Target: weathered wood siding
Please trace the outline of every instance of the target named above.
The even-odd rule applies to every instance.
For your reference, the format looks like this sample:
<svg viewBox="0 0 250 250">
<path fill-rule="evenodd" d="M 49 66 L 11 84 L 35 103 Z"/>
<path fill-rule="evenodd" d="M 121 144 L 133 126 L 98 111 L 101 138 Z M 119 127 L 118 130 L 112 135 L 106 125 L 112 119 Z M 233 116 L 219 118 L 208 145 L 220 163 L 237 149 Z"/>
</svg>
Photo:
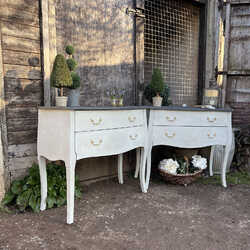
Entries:
<svg viewBox="0 0 250 250">
<path fill-rule="evenodd" d="M 72 44 L 75 48 L 75 58 L 78 63 L 78 71 L 81 78 L 81 84 L 80 91 L 81 95 L 80 104 L 86 106 L 97 106 L 110 105 L 110 99 L 106 92 L 113 87 L 126 88 L 126 93 L 124 99 L 125 105 L 132 105 L 135 101 L 134 62 L 133 31 L 133 18 L 125 14 L 127 7 L 132 7 L 132 0 L 96 0 L 92 1 L 86 0 L 54 0 L 56 21 L 55 22 L 56 30 L 56 45 L 57 53 L 64 53 L 65 45 Z M 117 157 L 109 157 L 86 159 L 78 161 L 76 170 L 80 176 L 81 180 L 93 179 L 113 175 L 117 172 Z M 133 153 L 129 153 L 125 155 L 124 164 L 126 171 L 130 166 L 134 168 L 135 162 Z"/>
<path fill-rule="evenodd" d="M 0 19 L 2 43 L 3 72 L 4 78 L 4 86 L 5 104 L 7 127 L 7 151 L 6 167 L 8 167 L 11 178 L 15 178 L 23 174 L 26 170 L 36 159 L 37 116 L 37 106 L 42 104 L 43 93 L 41 63 L 40 53 L 41 47 L 40 41 L 39 0 L 0 0 Z"/>
<path fill-rule="evenodd" d="M 107 95 L 106 91 L 115 86 L 119 88 L 126 88 L 125 105 L 130 105 L 134 103 L 134 71 L 133 48 L 133 18 L 129 16 L 125 13 L 127 7 L 132 7 L 132 0 L 93 0 L 95 1 L 83 0 L 79 1 L 75 0 L 55 0 L 56 14 L 56 40 L 58 53 L 64 53 L 64 49 L 67 44 L 73 44 L 76 52 L 75 57 L 78 62 L 78 71 L 81 77 L 81 105 L 95 106 L 110 105 L 110 99 Z"/>
<path fill-rule="evenodd" d="M 250 59 L 249 61 L 250 55 L 250 3 L 247 3 L 247 1 L 238 1 L 234 0 L 231 4 L 230 37 L 228 63 L 229 72 L 228 79 L 227 97 L 227 101 L 234 110 L 233 115 L 233 124 L 235 127 L 239 127 L 247 125 L 250 125 Z M 237 4 L 239 3 L 245 3 L 243 4 Z"/>
</svg>

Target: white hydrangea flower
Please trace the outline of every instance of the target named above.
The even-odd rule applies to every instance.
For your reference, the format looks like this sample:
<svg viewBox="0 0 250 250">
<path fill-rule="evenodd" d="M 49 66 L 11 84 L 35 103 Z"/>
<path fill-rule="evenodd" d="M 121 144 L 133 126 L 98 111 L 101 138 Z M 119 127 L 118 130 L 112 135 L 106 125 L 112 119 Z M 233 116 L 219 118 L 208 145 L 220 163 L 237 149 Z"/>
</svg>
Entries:
<svg viewBox="0 0 250 250">
<path fill-rule="evenodd" d="M 194 166 L 195 167 L 200 169 L 203 170 L 207 168 L 207 159 L 202 157 L 199 155 L 195 155 L 193 156 L 192 157 L 192 163 Z"/>
<path fill-rule="evenodd" d="M 178 166 L 179 168 L 179 163 L 176 161 L 172 159 L 166 159 L 162 160 L 159 164 L 159 169 L 165 170 L 167 172 L 171 174 L 176 174 L 177 172 Z"/>
</svg>

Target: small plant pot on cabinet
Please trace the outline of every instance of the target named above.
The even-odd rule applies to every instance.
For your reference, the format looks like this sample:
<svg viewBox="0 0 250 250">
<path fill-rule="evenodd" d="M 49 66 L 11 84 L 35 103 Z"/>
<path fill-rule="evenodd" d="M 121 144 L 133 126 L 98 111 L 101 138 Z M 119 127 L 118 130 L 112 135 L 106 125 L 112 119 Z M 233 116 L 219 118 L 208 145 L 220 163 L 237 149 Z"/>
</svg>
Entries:
<svg viewBox="0 0 250 250">
<path fill-rule="evenodd" d="M 68 100 L 68 104 L 67 106 L 69 107 L 80 106 L 80 92 L 78 88 L 76 89 L 71 89 L 69 93 Z"/>
<path fill-rule="evenodd" d="M 162 106 L 162 100 L 163 98 L 159 96 L 156 96 L 152 98 L 153 102 L 153 106 L 157 106 L 158 107 Z"/>
<path fill-rule="evenodd" d="M 67 105 L 67 103 L 68 97 L 64 96 L 57 96 L 56 99 L 56 106 L 61 107 L 66 107 Z"/>
</svg>

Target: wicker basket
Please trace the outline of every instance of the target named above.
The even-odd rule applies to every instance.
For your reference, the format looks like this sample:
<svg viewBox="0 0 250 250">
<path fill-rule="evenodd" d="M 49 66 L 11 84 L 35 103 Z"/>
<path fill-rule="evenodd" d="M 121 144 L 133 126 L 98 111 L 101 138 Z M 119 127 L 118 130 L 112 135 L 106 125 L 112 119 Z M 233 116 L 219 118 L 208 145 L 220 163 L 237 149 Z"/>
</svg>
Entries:
<svg viewBox="0 0 250 250">
<path fill-rule="evenodd" d="M 200 170 L 194 173 L 186 174 L 178 174 L 174 175 L 167 172 L 162 169 L 159 169 L 160 173 L 164 180 L 173 184 L 178 184 L 185 185 L 185 186 L 191 183 L 197 179 L 199 177 L 200 177 L 203 171 L 204 170 Z"/>
</svg>

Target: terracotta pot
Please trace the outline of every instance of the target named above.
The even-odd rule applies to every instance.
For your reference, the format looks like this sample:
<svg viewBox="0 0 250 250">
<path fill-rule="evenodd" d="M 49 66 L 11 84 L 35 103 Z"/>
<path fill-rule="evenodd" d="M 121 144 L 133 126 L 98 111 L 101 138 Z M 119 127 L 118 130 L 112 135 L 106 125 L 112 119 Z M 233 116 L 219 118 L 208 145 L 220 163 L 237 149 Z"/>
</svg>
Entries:
<svg viewBox="0 0 250 250">
<path fill-rule="evenodd" d="M 67 105 L 67 101 L 68 97 L 64 96 L 57 96 L 56 99 L 56 106 L 62 107 L 66 107 Z"/>
<path fill-rule="evenodd" d="M 153 106 L 158 106 L 156 107 L 162 106 L 162 102 L 163 98 L 159 96 L 156 96 L 152 98 L 153 100 Z"/>
</svg>

